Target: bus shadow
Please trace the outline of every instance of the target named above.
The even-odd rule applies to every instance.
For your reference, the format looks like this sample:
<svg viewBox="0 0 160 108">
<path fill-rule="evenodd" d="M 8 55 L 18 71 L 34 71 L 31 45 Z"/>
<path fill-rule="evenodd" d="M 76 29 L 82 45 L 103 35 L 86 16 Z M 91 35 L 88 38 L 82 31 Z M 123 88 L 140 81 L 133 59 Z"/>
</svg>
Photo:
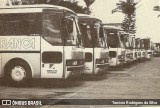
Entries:
<svg viewBox="0 0 160 108">
<path fill-rule="evenodd" d="M 122 66 L 120 67 L 111 67 L 110 66 L 109 71 L 124 71 L 126 69 Z"/>
<path fill-rule="evenodd" d="M 88 75 L 84 74 L 80 77 L 72 80 L 79 81 L 102 81 L 108 78 L 107 74 L 109 72 L 105 72 L 107 73 L 92 75 Z"/>
<path fill-rule="evenodd" d="M 65 80 L 57 80 L 46 79 L 42 80 L 37 80 L 33 81 L 36 83 L 32 83 L 31 87 L 32 86 L 33 87 L 48 88 L 68 88 L 80 86 L 84 84 L 84 82 L 77 81 L 73 81 L 69 79 Z"/>
<path fill-rule="evenodd" d="M 83 75 L 75 77 L 72 77 L 64 80 L 62 79 L 31 79 L 31 81 L 22 85 L 15 85 L 11 84 L 13 85 L 7 83 L 4 79 L 0 79 L 0 86 L 3 87 L 10 87 L 25 88 L 66 88 L 77 87 L 82 85 L 86 82 L 84 81 L 102 81 L 108 78 L 107 73 L 108 75 L 109 71 L 106 71 L 106 72 L 102 74 L 90 75 Z"/>
<path fill-rule="evenodd" d="M 70 79 L 65 80 L 49 79 L 33 79 L 28 83 L 26 83 L 22 85 L 14 85 L 8 84 L 8 83 L 3 80 L 5 79 L 0 79 L 0 86 L 3 87 L 10 87 L 25 88 L 68 88 L 80 86 L 84 84 L 84 82 L 82 81 L 73 81 Z"/>
</svg>

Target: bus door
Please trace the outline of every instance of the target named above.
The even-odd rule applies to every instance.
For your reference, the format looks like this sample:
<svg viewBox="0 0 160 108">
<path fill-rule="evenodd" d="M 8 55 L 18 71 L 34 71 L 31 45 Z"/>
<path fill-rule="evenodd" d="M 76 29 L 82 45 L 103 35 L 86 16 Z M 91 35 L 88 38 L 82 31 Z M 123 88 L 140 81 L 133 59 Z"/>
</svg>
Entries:
<svg viewBox="0 0 160 108">
<path fill-rule="evenodd" d="M 62 78 L 63 76 L 63 58 L 64 60 L 63 51 L 63 45 L 60 26 L 60 16 L 57 14 L 43 14 L 42 30 L 43 30 L 41 41 L 41 73 L 41 77 L 44 78 Z"/>
</svg>

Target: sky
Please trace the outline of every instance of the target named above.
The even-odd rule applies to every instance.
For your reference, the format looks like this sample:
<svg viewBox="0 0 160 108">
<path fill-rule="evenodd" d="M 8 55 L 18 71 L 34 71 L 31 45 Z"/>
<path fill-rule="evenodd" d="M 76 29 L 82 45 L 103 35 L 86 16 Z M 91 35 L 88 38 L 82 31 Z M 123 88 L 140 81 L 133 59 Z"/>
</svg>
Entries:
<svg viewBox="0 0 160 108">
<path fill-rule="evenodd" d="M 160 0 L 136 0 L 134 1 L 139 1 L 139 4 L 135 7 L 137 7 L 136 12 L 136 31 L 137 29 L 136 37 L 144 38 L 149 37 L 154 42 L 160 42 L 160 16 L 158 19 L 158 14 L 159 16 L 160 12 L 153 11 L 153 7 L 157 5 L 159 5 L 160 7 Z M 113 14 L 111 13 L 114 8 L 115 10 L 116 4 L 119 0 L 97 0 L 89 7 L 92 9 L 93 13 L 95 16 L 103 21 L 103 23 L 121 23 L 124 18 L 124 14 L 120 12 L 117 12 Z M 81 5 L 85 5 L 83 1 L 84 0 L 79 0 L 79 2 Z"/>
</svg>

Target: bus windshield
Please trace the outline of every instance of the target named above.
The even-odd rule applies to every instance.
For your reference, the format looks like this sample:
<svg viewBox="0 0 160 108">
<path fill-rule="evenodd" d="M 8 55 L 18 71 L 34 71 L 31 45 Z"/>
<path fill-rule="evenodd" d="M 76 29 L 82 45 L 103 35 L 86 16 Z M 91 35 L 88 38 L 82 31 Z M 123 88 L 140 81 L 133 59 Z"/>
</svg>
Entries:
<svg viewBox="0 0 160 108">
<path fill-rule="evenodd" d="M 140 48 L 140 39 L 136 39 L 136 48 Z"/>
<path fill-rule="evenodd" d="M 104 33 L 102 29 L 101 31 L 101 25 L 99 23 L 95 23 L 91 30 L 93 31 L 91 31 L 94 42 L 95 40 L 94 45 L 96 47 L 105 47 L 104 40 Z"/>
<path fill-rule="evenodd" d="M 60 24 L 58 16 L 57 16 L 53 14 L 44 14 L 43 17 L 43 38 L 51 44 L 54 45 L 62 45 L 62 41 L 60 28 Z"/>
<path fill-rule="evenodd" d="M 88 25 L 85 23 L 80 23 L 82 24 L 78 24 L 80 25 L 80 29 L 82 33 L 84 45 L 86 48 L 92 48 L 93 46 L 92 38 L 91 33 L 91 29 L 90 25 Z"/>
<path fill-rule="evenodd" d="M 120 38 L 122 43 L 124 47 L 128 49 L 129 47 L 130 49 L 129 37 L 125 34 L 121 34 L 120 32 Z"/>
<path fill-rule="evenodd" d="M 151 49 L 150 48 L 150 40 L 146 40 L 148 39 L 144 40 L 144 46 L 145 50 Z"/>
<path fill-rule="evenodd" d="M 77 20 L 78 22 L 78 20 L 73 17 L 66 17 L 65 20 L 65 30 L 67 34 L 67 37 L 65 38 L 65 42 L 67 46 L 69 45 L 73 46 L 71 45 L 76 46 L 82 46 L 81 34 L 78 24 Z"/>
<path fill-rule="evenodd" d="M 112 48 L 116 48 L 120 47 L 120 44 L 118 36 L 118 32 L 115 30 L 106 30 L 107 36 L 107 40 L 108 46 Z"/>
</svg>

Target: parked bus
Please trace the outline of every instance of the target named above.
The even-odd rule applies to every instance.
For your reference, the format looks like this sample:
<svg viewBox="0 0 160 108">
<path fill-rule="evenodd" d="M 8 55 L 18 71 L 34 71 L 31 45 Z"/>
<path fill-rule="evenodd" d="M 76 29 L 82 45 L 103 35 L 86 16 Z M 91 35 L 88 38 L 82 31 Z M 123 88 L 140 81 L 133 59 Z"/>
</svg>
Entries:
<svg viewBox="0 0 160 108">
<path fill-rule="evenodd" d="M 131 40 L 132 42 L 131 38 L 128 33 L 122 32 L 120 36 L 122 42 L 124 47 L 125 47 L 125 60 L 126 64 L 131 63 L 133 60 L 133 51 L 131 47 Z"/>
<path fill-rule="evenodd" d="M 107 34 L 107 41 L 109 48 L 109 58 L 110 56 L 109 65 L 112 66 L 122 66 L 125 62 L 125 49 L 120 39 L 120 37 L 119 28 L 111 26 L 109 26 L 104 24 L 105 29 Z"/>
<path fill-rule="evenodd" d="M 84 74 L 95 74 L 103 72 L 107 69 L 109 65 L 108 61 L 109 61 L 109 53 L 106 40 L 105 38 L 105 34 L 104 30 L 102 26 L 102 21 L 90 15 L 82 14 L 78 14 L 79 20 L 79 25 L 81 29 L 84 44 L 85 50 L 84 48 L 85 56 L 85 69 Z"/>
<path fill-rule="evenodd" d="M 140 60 L 141 59 L 141 55 L 140 44 L 140 38 L 137 38 L 135 39 L 136 43 L 136 48 L 137 56 L 137 60 Z"/>
<path fill-rule="evenodd" d="M 155 44 L 154 45 L 153 41 L 151 41 L 151 48 L 152 56 L 153 56 Z"/>
<path fill-rule="evenodd" d="M 137 59 L 137 54 L 136 43 L 135 36 L 130 37 L 132 38 L 132 43 L 131 41 L 133 52 L 133 61 L 136 61 Z"/>
<path fill-rule="evenodd" d="M 153 56 L 156 57 L 160 57 L 160 43 L 153 43 L 155 44 L 154 49 L 154 51 Z"/>
<path fill-rule="evenodd" d="M 147 60 L 148 58 L 150 60 L 152 56 L 151 46 L 151 42 L 150 38 L 146 38 L 142 40 L 144 40 L 145 56 Z"/>
<path fill-rule="evenodd" d="M 32 78 L 48 78 L 65 79 L 72 75 L 81 74 L 84 68 L 84 54 L 82 50 L 82 43 L 80 30 L 78 24 L 78 18 L 76 14 L 72 11 L 66 8 L 58 6 L 50 5 L 22 5 L 20 6 L 16 6 L 0 7 L 0 56 L 1 60 L 0 65 L 0 77 L 4 77 L 6 81 L 7 80 L 16 84 L 19 84 L 27 81 Z"/>
<path fill-rule="evenodd" d="M 140 48 L 141 56 L 141 60 L 144 60 L 145 58 L 145 53 L 144 44 L 144 40 L 142 38 L 140 41 Z"/>
</svg>

